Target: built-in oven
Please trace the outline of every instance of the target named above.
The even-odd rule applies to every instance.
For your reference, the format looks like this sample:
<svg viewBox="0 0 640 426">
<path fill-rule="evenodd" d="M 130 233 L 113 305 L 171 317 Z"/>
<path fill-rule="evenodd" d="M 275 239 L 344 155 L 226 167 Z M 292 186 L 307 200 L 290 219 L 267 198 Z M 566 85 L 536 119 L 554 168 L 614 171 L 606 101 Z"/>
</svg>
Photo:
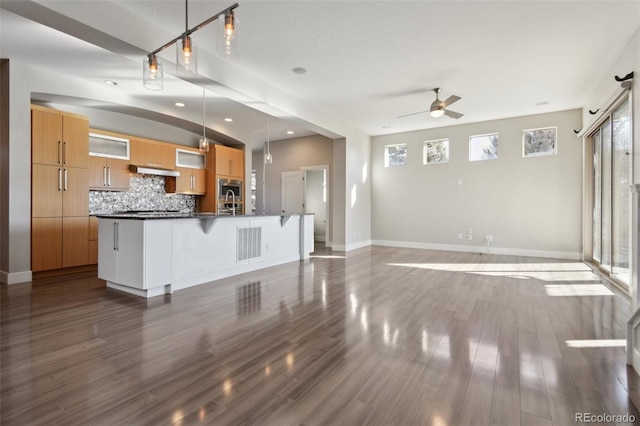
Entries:
<svg viewBox="0 0 640 426">
<path fill-rule="evenodd" d="M 243 181 L 224 178 L 217 178 L 218 196 L 218 214 L 243 214 L 243 204 L 242 200 L 243 196 Z"/>
</svg>

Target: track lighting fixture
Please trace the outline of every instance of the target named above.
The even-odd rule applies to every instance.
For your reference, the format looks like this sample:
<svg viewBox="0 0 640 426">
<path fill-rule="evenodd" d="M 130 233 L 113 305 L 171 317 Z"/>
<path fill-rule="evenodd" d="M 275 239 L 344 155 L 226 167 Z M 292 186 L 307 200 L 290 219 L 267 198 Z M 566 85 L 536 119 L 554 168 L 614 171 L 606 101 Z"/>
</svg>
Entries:
<svg viewBox="0 0 640 426">
<path fill-rule="evenodd" d="M 235 43 L 236 36 L 237 22 L 233 12 L 239 5 L 236 3 L 209 18 L 201 23 L 190 29 L 188 27 L 188 0 L 185 0 L 185 32 L 165 44 L 148 55 L 148 58 L 143 61 L 143 81 L 145 88 L 152 90 L 162 90 L 163 86 L 163 80 L 162 65 L 156 57 L 157 54 L 176 43 L 176 55 L 177 73 L 183 75 L 197 75 L 197 62 L 196 47 L 191 37 L 194 32 L 200 29 L 224 15 L 224 20 L 220 20 L 222 28 L 221 33 L 218 37 L 218 42 L 219 52 L 225 56 L 232 56 L 237 54 L 236 41 Z"/>
</svg>

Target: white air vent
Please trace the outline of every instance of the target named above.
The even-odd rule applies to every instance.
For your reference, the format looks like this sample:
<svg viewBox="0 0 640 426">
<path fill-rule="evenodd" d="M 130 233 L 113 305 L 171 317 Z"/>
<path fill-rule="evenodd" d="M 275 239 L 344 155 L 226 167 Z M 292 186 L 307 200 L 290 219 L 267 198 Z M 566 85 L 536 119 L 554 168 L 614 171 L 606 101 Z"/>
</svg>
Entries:
<svg viewBox="0 0 640 426">
<path fill-rule="evenodd" d="M 261 256 L 261 235 L 262 227 L 247 227 L 245 228 L 237 228 L 237 252 L 236 261 L 241 261 L 249 259 L 257 258 Z"/>
</svg>

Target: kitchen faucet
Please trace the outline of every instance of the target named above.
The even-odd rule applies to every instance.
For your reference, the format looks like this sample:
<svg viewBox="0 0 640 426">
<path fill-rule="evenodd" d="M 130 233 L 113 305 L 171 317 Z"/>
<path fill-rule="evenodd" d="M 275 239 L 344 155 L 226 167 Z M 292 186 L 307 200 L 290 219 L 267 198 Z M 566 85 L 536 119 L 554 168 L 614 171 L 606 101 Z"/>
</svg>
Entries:
<svg viewBox="0 0 640 426">
<path fill-rule="evenodd" d="M 226 192 L 225 197 L 225 201 L 229 201 L 228 200 L 229 193 L 231 193 L 232 199 L 232 208 L 231 210 L 233 215 L 235 216 L 236 209 L 235 198 L 235 194 L 233 190 L 231 189 L 230 189 Z"/>
</svg>

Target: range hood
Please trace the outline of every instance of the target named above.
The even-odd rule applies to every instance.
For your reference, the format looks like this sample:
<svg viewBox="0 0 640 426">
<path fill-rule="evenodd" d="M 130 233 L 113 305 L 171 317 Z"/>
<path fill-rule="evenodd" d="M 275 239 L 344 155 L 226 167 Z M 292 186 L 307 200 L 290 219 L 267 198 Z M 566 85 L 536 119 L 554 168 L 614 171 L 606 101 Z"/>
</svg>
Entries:
<svg viewBox="0 0 640 426">
<path fill-rule="evenodd" d="M 130 171 L 135 173 L 152 175 L 163 176 L 176 177 L 180 176 L 180 172 L 176 170 L 166 169 L 159 167 L 148 165 L 143 166 L 141 165 L 135 165 L 131 164 L 130 167 Z"/>
</svg>

